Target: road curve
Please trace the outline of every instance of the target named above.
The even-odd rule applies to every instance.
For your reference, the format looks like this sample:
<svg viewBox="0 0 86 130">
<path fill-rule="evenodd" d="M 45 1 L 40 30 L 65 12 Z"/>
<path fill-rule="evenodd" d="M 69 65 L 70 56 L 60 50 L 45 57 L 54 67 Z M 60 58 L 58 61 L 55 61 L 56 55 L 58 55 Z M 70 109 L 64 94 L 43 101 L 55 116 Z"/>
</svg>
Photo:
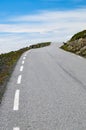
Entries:
<svg viewBox="0 0 86 130">
<path fill-rule="evenodd" d="M 82 58 L 78 56 L 62 50 L 58 48 L 56 44 L 52 44 L 51 46 L 38 49 L 31 50 L 23 54 L 17 64 L 10 80 L 7 86 L 7 89 L 0 107 L 0 130 L 86 130 L 86 70 L 86 59 Z"/>
</svg>

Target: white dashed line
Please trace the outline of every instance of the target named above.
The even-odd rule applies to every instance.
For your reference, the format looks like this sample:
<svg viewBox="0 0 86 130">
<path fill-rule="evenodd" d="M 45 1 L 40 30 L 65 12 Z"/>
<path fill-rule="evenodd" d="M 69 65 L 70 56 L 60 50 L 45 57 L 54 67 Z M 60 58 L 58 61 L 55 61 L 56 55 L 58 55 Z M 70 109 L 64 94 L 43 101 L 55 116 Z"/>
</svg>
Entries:
<svg viewBox="0 0 86 130">
<path fill-rule="evenodd" d="M 17 84 L 20 84 L 21 82 L 22 75 L 19 75 L 17 80 Z"/>
<path fill-rule="evenodd" d="M 22 61 L 22 64 L 26 63 L 24 62 L 26 61 Z"/>
<path fill-rule="evenodd" d="M 14 127 L 13 130 L 20 130 L 20 128 L 18 127 Z"/>
<path fill-rule="evenodd" d="M 27 55 L 28 54 L 23 55 L 26 57 Z"/>
<path fill-rule="evenodd" d="M 16 90 L 14 99 L 14 103 L 13 110 L 15 111 L 19 110 L 19 98 L 20 90 Z"/>
<path fill-rule="evenodd" d="M 23 59 L 26 59 L 26 57 L 23 57 Z"/>
<path fill-rule="evenodd" d="M 18 127 L 14 127 L 13 130 L 20 130 L 20 128 Z"/>
<path fill-rule="evenodd" d="M 20 71 L 23 71 L 23 68 L 25 67 L 21 66 L 20 69 Z"/>
</svg>

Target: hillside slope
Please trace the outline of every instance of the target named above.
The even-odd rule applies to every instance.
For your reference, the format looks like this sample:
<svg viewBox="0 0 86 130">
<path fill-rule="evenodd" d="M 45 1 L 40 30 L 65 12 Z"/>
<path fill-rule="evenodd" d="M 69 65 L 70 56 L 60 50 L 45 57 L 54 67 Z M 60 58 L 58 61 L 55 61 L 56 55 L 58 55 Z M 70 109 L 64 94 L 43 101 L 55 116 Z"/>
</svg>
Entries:
<svg viewBox="0 0 86 130">
<path fill-rule="evenodd" d="M 63 46 L 60 47 L 63 49 L 67 51 L 69 51 L 84 57 L 86 57 L 86 30 L 83 31 L 76 34 L 66 43 L 65 42 Z"/>
</svg>

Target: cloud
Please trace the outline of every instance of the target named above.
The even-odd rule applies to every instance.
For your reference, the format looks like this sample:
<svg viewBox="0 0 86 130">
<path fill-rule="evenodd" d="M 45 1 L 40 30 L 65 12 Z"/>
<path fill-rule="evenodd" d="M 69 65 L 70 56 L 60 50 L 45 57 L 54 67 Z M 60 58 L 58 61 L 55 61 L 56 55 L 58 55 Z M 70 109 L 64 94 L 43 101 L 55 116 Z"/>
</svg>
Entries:
<svg viewBox="0 0 86 130">
<path fill-rule="evenodd" d="M 4 32 L 17 33 L 46 33 L 52 32 L 52 33 L 56 32 L 60 33 L 61 31 L 61 33 L 65 30 L 69 32 L 75 32 L 79 30 L 85 29 L 86 25 L 86 14 L 85 16 L 86 9 L 79 9 L 81 10 L 65 11 L 51 11 L 53 12 L 44 11 L 41 13 L 33 15 L 21 16 L 13 18 L 9 20 L 11 23 L 12 24 L 0 24 L 0 32 Z M 12 23 L 13 21 L 14 23 L 13 25 Z"/>
<path fill-rule="evenodd" d="M 86 19 L 85 15 L 86 9 L 75 9 L 77 10 L 72 10 L 68 11 L 70 10 L 66 11 L 43 11 L 40 13 L 32 15 L 28 15 L 15 17 L 10 19 L 10 21 L 21 22 L 49 22 L 57 20 L 58 23 L 58 20 L 71 19 L 69 18 L 74 19 L 75 17 L 75 19 L 79 18 L 79 20 L 81 16 L 81 19 L 84 18 Z"/>
<path fill-rule="evenodd" d="M 12 17 L 7 20 L 9 22 L 6 24 L 0 24 L 0 34 L 3 34 L 1 35 L 0 36 L 0 45 L 5 44 L 6 44 L 9 46 L 11 46 L 11 49 L 15 48 L 13 49 L 19 48 L 26 45 L 38 42 L 45 41 L 65 41 L 69 39 L 73 34 L 79 31 L 86 29 L 86 9 L 76 9 L 78 10 L 62 11 L 44 11 L 40 12 L 37 14 L 31 15 L 27 15 L 15 17 Z M 29 41 L 29 42 L 26 41 L 30 40 Z"/>
</svg>

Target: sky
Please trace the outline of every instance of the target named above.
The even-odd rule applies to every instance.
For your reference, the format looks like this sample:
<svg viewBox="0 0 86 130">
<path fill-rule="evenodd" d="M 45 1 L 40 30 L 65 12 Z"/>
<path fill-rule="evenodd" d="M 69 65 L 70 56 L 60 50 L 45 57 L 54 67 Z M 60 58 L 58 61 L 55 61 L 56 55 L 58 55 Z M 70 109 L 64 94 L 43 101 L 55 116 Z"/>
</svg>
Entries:
<svg viewBox="0 0 86 130">
<path fill-rule="evenodd" d="M 73 35 L 78 32 L 86 29 L 86 0 L 40 0 L 0 0 L 0 53 L 8 52 L 11 51 L 19 49 L 30 45 L 36 43 L 48 41 L 55 42 L 65 42 L 69 40 L 72 36 Z"/>
</svg>

